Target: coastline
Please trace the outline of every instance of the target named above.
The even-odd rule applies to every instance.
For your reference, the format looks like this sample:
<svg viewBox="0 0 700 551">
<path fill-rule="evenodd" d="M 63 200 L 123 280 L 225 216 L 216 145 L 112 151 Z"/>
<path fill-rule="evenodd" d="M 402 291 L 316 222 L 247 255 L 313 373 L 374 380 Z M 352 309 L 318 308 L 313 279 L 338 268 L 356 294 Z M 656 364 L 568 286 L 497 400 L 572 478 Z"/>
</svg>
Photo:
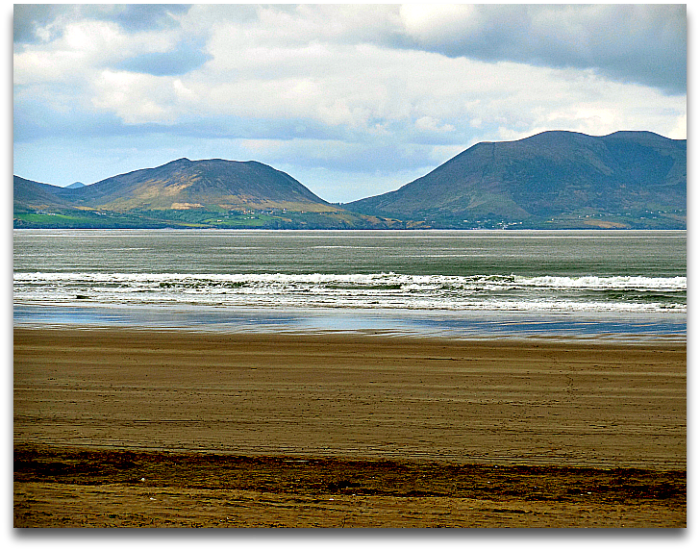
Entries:
<svg viewBox="0 0 700 551">
<path fill-rule="evenodd" d="M 164 306 L 88 304 L 14 304 L 14 327 L 28 329 L 122 330 L 173 331 L 231 334 L 333 335 L 391 337 L 413 339 L 439 339 L 455 341 L 491 340 L 496 341 L 542 340 L 549 341 L 590 341 L 653 344 L 661 342 L 686 344 L 687 312 L 637 313 L 602 312 L 589 313 L 581 312 L 455 311 L 331 308 L 231 308 L 197 305 Z"/>
</svg>

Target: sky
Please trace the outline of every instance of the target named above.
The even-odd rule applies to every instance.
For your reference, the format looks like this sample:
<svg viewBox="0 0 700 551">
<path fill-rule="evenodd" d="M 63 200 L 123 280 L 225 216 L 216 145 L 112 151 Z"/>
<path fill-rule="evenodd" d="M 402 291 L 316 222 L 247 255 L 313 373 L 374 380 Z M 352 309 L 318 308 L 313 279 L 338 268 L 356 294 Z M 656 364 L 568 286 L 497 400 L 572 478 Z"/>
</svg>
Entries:
<svg viewBox="0 0 700 551">
<path fill-rule="evenodd" d="M 687 138 L 687 34 L 685 5 L 364 4 L 266 5 L 69 4 L 15 5 L 13 17 L 13 174 L 62 187 L 78 181 L 88 184 L 128 171 L 157 166 L 179 158 L 200 159 L 257 160 L 288 173 L 325 200 L 344 203 L 395 189 L 423 175 L 478 142 L 520 139 L 546 130 L 567 130 L 602 136 L 619 130 L 647 130 L 675 139 Z"/>
</svg>

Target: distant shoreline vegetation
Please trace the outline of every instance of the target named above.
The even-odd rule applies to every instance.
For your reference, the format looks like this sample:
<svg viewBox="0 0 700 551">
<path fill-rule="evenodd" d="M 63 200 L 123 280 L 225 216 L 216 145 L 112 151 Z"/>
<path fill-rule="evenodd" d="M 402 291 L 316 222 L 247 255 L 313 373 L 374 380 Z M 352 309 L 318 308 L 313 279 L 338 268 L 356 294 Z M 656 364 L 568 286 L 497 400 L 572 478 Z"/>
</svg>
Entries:
<svg viewBox="0 0 700 551">
<path fill-rule="evenodd" d="M 428 229 L 459 230 L 497 229 L 508 230 L 530 229 L 549 230 L 561 229 L 582 230 L 614 230 L 633 229 L 686 230 L 685 211 L 674 213 L 680 219 L 675 223 L 662 213 L 647 212 L 637 218 L 631 216 L 585 216 L 537 221 L 519 221 L 515 222 L 498 219 L 451 221 L 422 221 L 380 220 L 374 221 L 359 217 L 352 220 L 344 220 L 337 216 L 314 213 L 290 213 L 281 215 L 259 210 L 244 214 L 236 212 L 226 214 L 198 209 L 184 211 L 137 211 L 126 213 L 73 211 L 69 210 L 52 212 L 42 211 L 15 213 L 13 228 L 60 229 L 222 229 L 337 230 L 424 230 Z"/>
</svg>

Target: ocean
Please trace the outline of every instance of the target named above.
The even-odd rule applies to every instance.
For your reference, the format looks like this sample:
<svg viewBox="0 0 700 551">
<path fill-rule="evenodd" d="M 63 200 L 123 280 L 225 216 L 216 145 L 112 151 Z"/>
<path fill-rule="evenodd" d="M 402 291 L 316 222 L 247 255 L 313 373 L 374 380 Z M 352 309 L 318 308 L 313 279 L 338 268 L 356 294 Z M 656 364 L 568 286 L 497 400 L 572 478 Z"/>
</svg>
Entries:
<svg viewBox="0 0 700 551">
<path fill-rule="evenodd" d="M 122 326 L 224 331 L 349 332 L 465 338 L 480 337 L 517 338 L 546 337 L 686 340 L 687 307 L 686 231 L 300 231 L 229 230 L 14 230 L 14 325 L 19 326 Z"/>
</svg>

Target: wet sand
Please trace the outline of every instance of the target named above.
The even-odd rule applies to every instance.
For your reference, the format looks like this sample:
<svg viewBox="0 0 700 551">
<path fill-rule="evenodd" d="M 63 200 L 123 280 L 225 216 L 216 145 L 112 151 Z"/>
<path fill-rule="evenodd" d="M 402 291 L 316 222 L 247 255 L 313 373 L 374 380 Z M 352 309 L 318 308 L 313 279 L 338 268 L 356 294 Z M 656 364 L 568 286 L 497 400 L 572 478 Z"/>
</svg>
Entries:
<svg viewBox="0 0 700 551">
<path fill-rule="evenodd" d="M 26 454 L 15 476 L 15 525 L 85 526 L 128 525 L 149 526 L 530 526 L 685 526 L 686 416 L 686 346 L 675 344 L 610 344 L 580 341 L 462 341 L 365 337 L 357 335 L 252 335 L 175 331 L 14 329 L 14 433 L 16 453 Z M 268 482 L 250 487 L 238 482 L 216 483 L 233 460 L 241 467 L 266 457 L 266 476 L 275 482 L 281 459 L 301 467 L 320 460 L 319 469 L 328 474 L 325 485 L 297 487 Z M 490 471 L 469 471 L 481 490 L 415 484 L 425 474 L 431 481 L 454 478 L 444 469 L 486 467 L 519 476 L 521 465 L 545 469 L 541 485 L 520 484 L 487 494 Z M 112 461 L 110 453 L 139 453 L 166 470 L 146 489 L 139 478 L 109 480 L 93 476 Z M 165 467 L 163 452 L 199 458 L 209 475 L 208 484 L 185 483 Z M 38 465 L 53 465 L 58 473 L 92 462 L 87 478 L 54 476 Z M 360 481 L 356 461 L 370 462 L 375 470 Z M 72 454 L 93 453 L 89 462 L 77 463 Z M 610 469 L 637 469 L 609 478 Z M 371 476 L 384 481 L 369 492 Z M 641 477 L 628 489 L 631 472 Z M 437 519 L 433 511 L 450 511 Z M 154 492 L 171 500 L 168 506 Z M 125 513 L 138 515 L 127 523 Z"/>
</svg>

